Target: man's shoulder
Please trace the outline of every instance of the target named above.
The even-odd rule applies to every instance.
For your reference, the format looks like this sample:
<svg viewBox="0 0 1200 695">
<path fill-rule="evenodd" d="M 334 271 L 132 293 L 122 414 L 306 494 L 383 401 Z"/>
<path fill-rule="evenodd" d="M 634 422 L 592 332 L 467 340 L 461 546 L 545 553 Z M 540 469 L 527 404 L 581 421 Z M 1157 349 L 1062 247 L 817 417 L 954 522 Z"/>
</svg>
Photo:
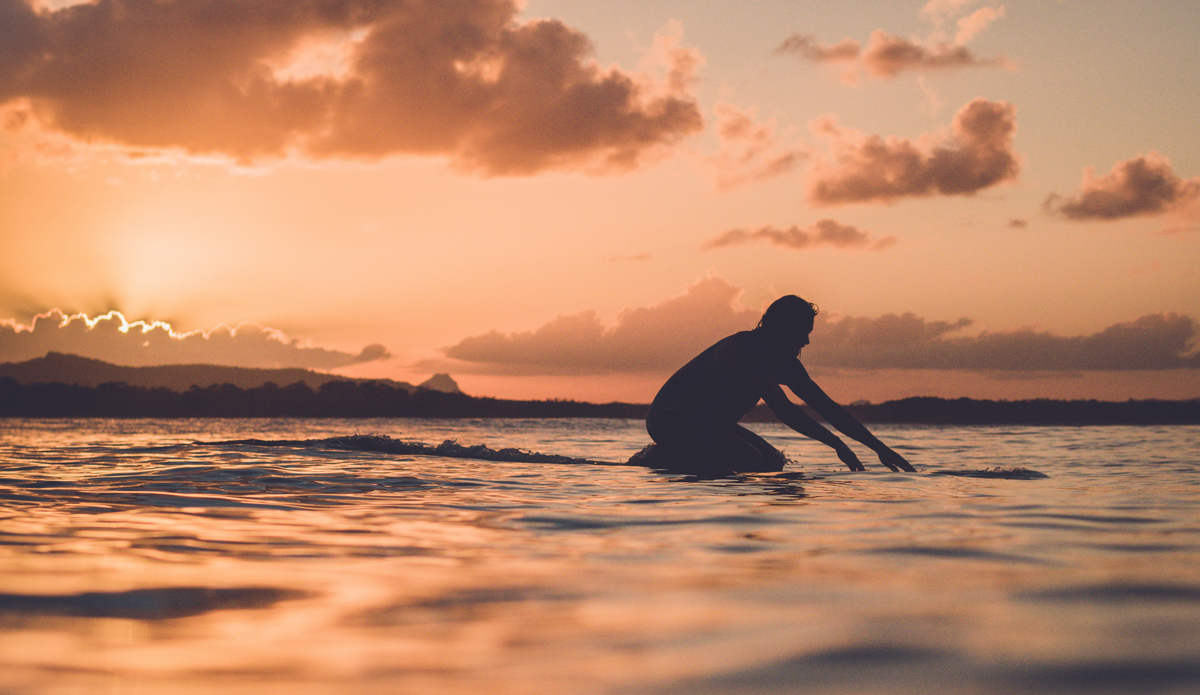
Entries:
<svg viewBox="0 0 1200 695">
<path fill-rule="evenodd" d="M 728 336 L 715 343 L 710 349 L 727 355 L 738 354 L 752 354 L 763 350 L 763 344 L 752 331 L 742 331 Z"/>
<path fill-rule="evenodd" d="M 725 343 L 755 347 L 762 347 L 763 343 L 755 333 L 751 330 L 745 330 L 730 335 L 718 342 Z"/>
</svg>

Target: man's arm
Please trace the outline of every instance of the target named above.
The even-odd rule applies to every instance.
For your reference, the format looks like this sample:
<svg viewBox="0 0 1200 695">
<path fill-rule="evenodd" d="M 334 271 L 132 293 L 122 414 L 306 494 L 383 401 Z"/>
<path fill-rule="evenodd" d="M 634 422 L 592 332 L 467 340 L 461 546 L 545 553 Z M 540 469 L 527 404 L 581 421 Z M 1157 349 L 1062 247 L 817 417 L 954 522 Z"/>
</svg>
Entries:
<svg viewBox="0 0 1200 695">
<path fill-rule="evenodd" d="M 764 401 L 780 421 L 797 432 L 833 448 L 841 461 L 853 471 L 865 471 L 865 468 L 857 456 L 841 439 L 810 417 L 797 405 L 790 400 L 779 386 L 774 384 L 767 388 L 763 396 Z"/>
<path fill-rule="evenodd" d="M 825 393 L 811 378 L 801 363 L 797 359 L 794 368 L 789 369 L 787 383 L 788 388 L 838 430 L 875 451 L 883 464 L 893 471 L 900 470 L 916 472 L 904 458 L 878 439 L 852 415 Z"/>
</svg>

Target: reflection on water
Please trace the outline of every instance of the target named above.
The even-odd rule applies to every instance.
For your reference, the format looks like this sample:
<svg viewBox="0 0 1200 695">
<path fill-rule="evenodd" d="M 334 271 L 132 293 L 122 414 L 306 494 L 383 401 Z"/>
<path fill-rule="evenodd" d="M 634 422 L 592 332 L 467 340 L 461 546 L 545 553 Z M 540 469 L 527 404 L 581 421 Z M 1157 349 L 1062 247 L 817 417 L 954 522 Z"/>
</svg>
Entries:
<svg viewBox="0 0 1200 695">
<path fill-rule="evenodd" d="M 436 444 L 446 440 L 618 463 L 646 443 L 640 422 L 583 421 L 107 421 L 0 421 L 0 692 L 11 693 L 110 692 L 173 693 L 351 692 L 562 693 L 1190 693 L 1200 690 L 1200 498 L 1196 483 L 1200 428 L 894 428 L 882 434 L 922 472 L 851 474 L 825 448 L 775 428 L 762 429 L 799 464 L 782 472 L 705 481 L 624 466 L 453 458 L 421 450 L 357 450 L 309 441 L 369 433 Z"/>
</svg>

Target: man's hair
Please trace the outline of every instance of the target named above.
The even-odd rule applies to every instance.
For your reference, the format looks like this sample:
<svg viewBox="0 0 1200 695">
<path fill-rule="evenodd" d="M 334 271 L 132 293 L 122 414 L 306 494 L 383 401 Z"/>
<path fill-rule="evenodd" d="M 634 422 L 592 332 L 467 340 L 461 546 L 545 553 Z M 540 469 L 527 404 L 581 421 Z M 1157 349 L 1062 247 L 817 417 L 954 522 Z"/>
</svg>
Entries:
<svg viewBox="0 0 1200 695">
<path fill-rule="evenodd" d="M 788 295 L 775 300 L 767 309 L 757 325 L 769 331 L 795 324 L 802 321 L 813 321 L 819 312 L 819 308 L 814 304 L 794 295 Z"/>
</svg>

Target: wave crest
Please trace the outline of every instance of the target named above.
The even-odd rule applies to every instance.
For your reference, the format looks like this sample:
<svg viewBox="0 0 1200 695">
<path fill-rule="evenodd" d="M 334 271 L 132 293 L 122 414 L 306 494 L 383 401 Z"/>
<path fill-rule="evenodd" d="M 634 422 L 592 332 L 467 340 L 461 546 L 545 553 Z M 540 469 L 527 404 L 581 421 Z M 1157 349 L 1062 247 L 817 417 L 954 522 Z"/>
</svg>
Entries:
<svg viewBox="0 0 1200 695">
<path fill-rule="evenodd" d="M 599 465 L 622 465 L 554 454 L 545 454 L 517 448 L 493 449 L 483 444 L 463 445 L 454 440 L 446 440 L 435 446 L 419 442 L 396 439 L 385 435 L 346 435 L 328 438 L 304 440 L 267 440 L 251 439 L 235 441 L 229 443 L 259 446 L 282 446 L 376 452 L 394 454 L 432 456 L 461 459 L 530 463 L 577 464 Z"/>
</svg>

